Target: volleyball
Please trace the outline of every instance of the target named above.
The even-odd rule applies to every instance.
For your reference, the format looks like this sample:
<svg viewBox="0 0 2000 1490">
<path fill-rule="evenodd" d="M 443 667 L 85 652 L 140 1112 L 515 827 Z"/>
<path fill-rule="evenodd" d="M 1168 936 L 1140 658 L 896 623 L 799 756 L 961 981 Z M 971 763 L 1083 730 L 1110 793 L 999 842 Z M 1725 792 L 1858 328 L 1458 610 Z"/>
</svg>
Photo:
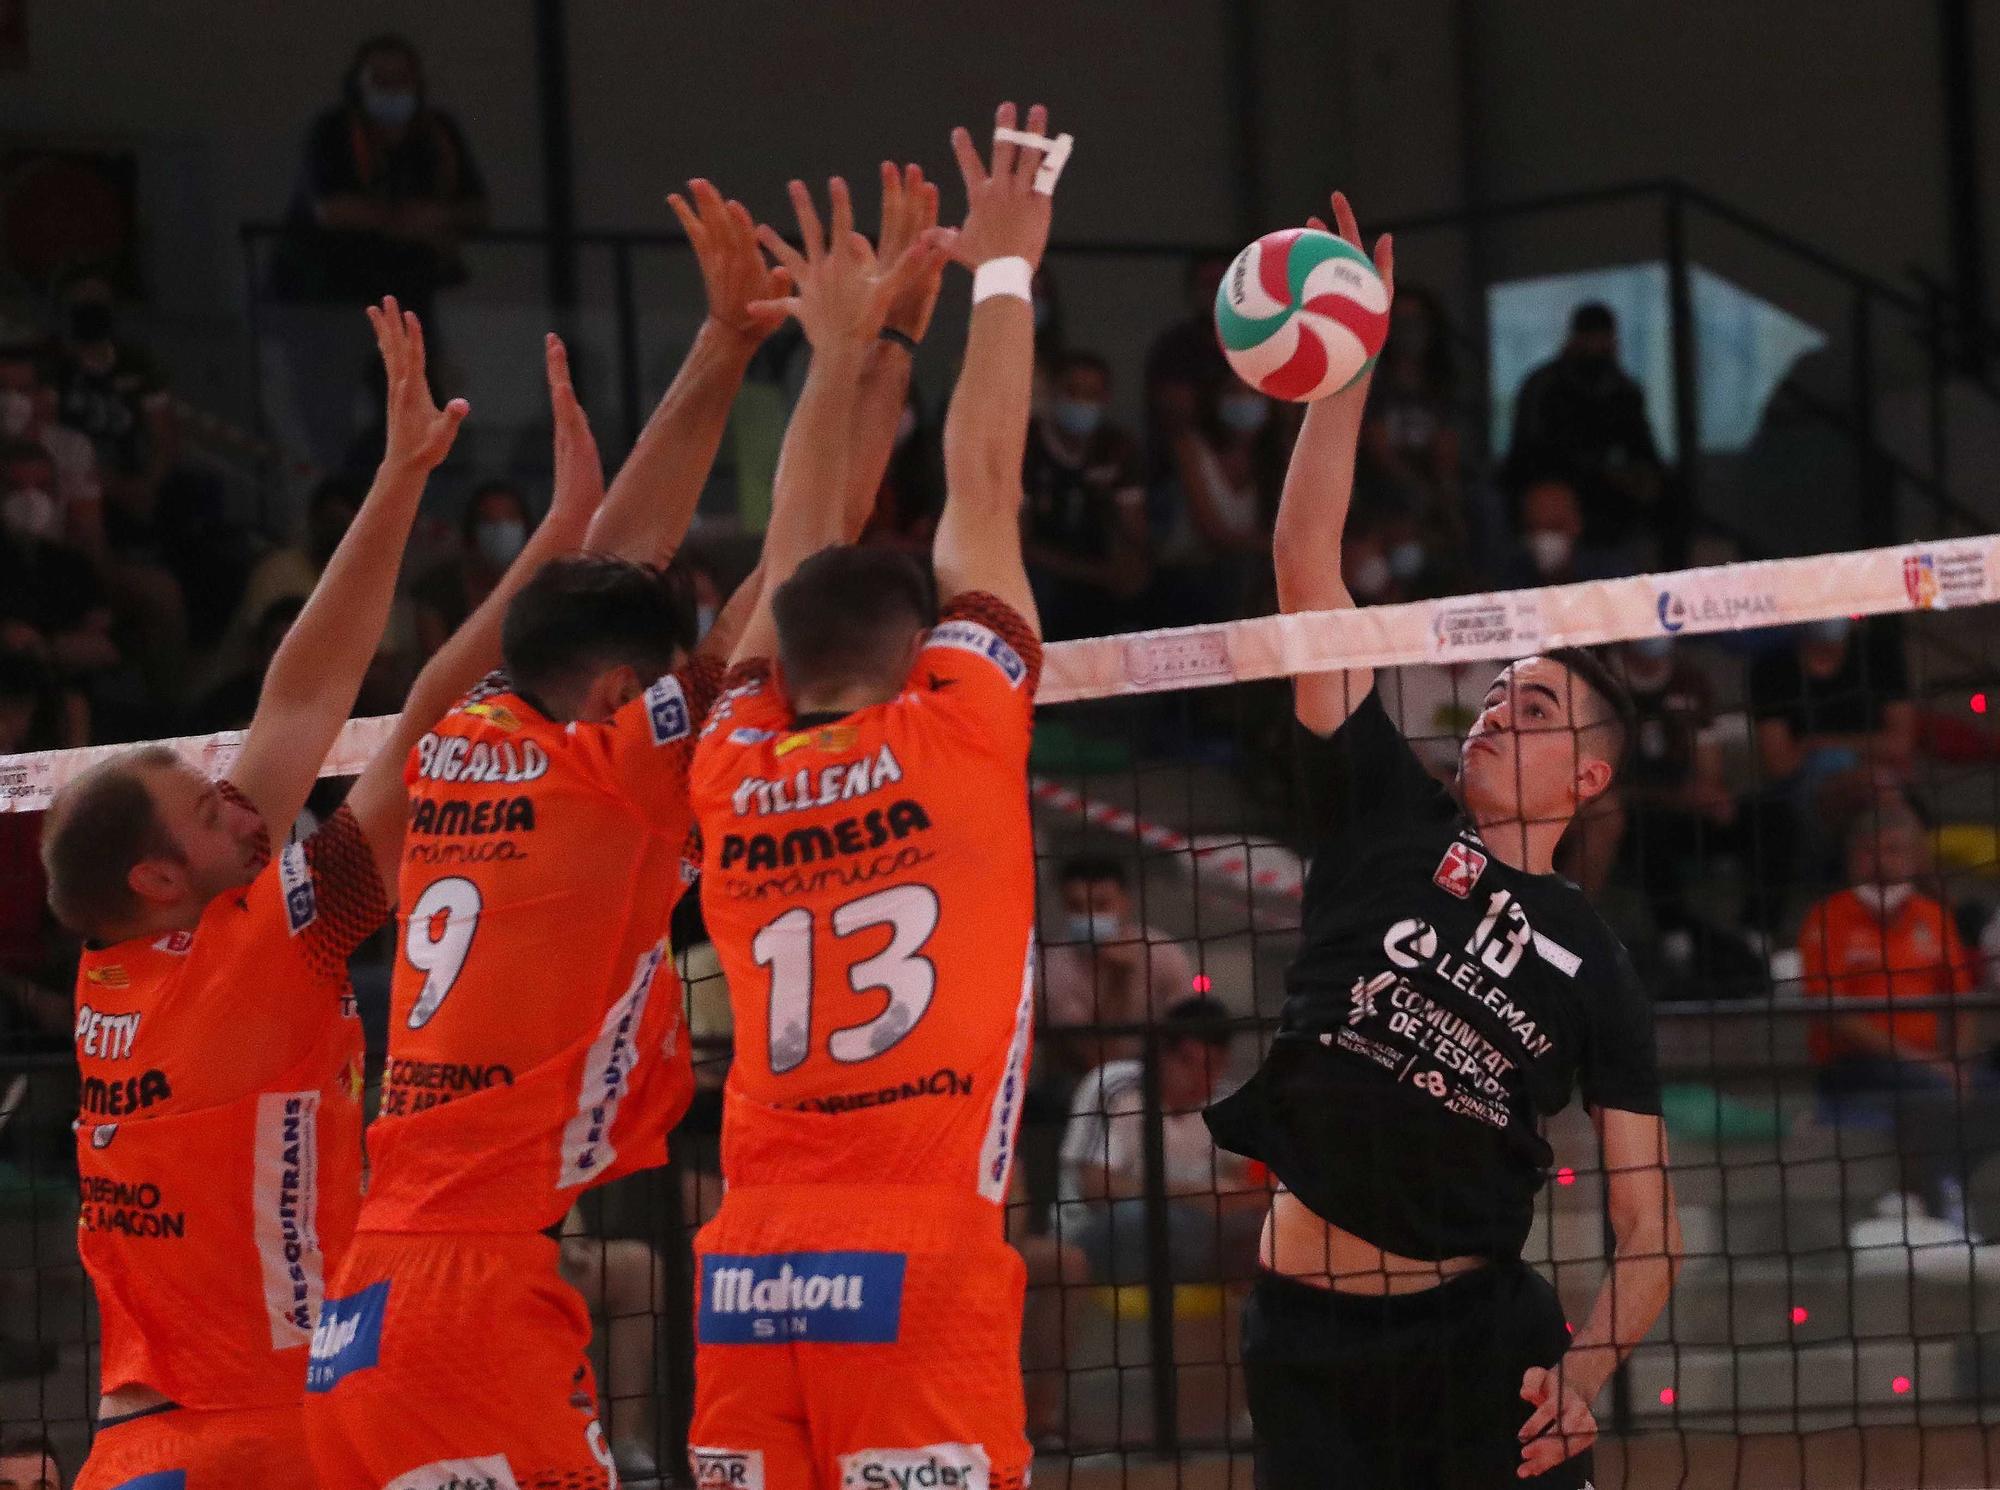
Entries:
<svg viewBox="0 0 2000 1490">
<path fill-rule="evenodd" d="M 1219 341 L 1231 366 L 1245 382 L 1272 397 L 1297 402 L 1313 401 L 1347 387 L 1367 370 L 1382 347 L 1388 328 L 1389 291 L 1364 251 L 1332 234 L 1309 227 L 1266 233 L 1234 258 L 1216 296 L 1215 316 Z"/>
</svg>

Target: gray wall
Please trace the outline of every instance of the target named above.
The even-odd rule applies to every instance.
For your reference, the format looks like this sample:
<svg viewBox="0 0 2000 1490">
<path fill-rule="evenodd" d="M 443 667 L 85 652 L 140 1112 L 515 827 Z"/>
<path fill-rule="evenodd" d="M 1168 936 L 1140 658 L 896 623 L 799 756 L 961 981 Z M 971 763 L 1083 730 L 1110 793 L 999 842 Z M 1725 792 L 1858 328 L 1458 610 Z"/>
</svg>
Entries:
<svg viewBox="0 0 2000 1490">
<path fill-rule="evenodd" d="M 1932 8 L 1909 0 L 1535 0 L 1531 5 L 1465 0 L 1256 0 L 1266 223 L 1295 219 L 1345 182 L 1369 220 L 1452 207 L 1471 180 L 1496 199 L 1639 176 L 1680 174 L 1884 276 L 1947 265 Z M 905 0 L 571 3 L 578 223 L 665 229 L 664 190 L 701 170 L 764 213 L 778 211 L 787 174 L 868 176 L 883 155 L 910 153 L 948 173 L 947 126 L 977 120 L 1003 91 L 1044 97 L 1081 141 L 1064 196 L 1059 235 L 1080 239 L 1233 240 L 1240 235 L 1239 131 L 1230 102 L 1230 0 L 1087 0 L 1000 10 Z M 355 1 L 342 6 L 213 0 L 183 7 L 116 0 L 55 0 L 31 8 L 33 71 L 2 79 L 6 129 L 55 139 L 131 143 L 141 154 L 151 276 L 159 309 L 192 325 L 229 315 L 242 296 L 234 224 L 283 209 L 305 120 L 329 99 L 355 39 L 378 27 L 408 30 L 428 57 L 436 99 L 459 116 L 491 181 L 497 223 L 532 227 L 542 218 L 540 156 L 528 0 Z M 1552 221 L 1494 235 L 1494 266 L 1524 271 L 1656 254 L 1657 216 L 1632 212 Z M 1110 327 L 1173 298 L 1172 271 L 1134 264 L 1063 271 L 1075 316 Z M 1697 240 L 1702 255 L 1817 321 L 1843 313 L 1837 295 L 1728 234 Z M 1463 242 L 1434 233 L 1404 243 L 1410 273 L 1451 289 L 1462 280 Z M 482 292 L 530 303 L 539 278 L 525 257 L 482 269 Z M 1982 76 L 2000 76 L 2000 18 L 1981 12 Z M 2000 104 L 1986 97 L 1987 175 L 2000 187 Z M 1477 82 L 1472 119 L 1461 118 L 1460 45 L 1469 46 Z"/>
</svg>

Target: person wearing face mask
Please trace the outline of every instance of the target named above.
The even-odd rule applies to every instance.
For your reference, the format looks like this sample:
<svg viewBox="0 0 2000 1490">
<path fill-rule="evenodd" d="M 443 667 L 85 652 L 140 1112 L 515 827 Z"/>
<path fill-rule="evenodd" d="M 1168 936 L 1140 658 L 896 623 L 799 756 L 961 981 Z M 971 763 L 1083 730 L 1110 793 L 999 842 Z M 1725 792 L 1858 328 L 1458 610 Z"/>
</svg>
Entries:
<svg viewBox="0 0 2000 1490">
<path fill-rule="evenodd" d="M 892 451 L 877 490 L 873 509 L 859 541 L 913 553 L 928 553 L 944 500 L 941 429 L 928 414 L 914 386 L 906 394 L 904 409 L 895 429 Z"/>
<path fill-rule="evenodd" d="M 1577 490 L 1583 509 L 1587 536 L 1594 545 L 1615 546 L 1642 541 L 1647 535 L 1670 536 L 1678 515 L 1661 511 L 1664 471 L 1646 413 L 1644 389 L 1619 365 L 1617 321 L 1607 306 L 1592 301 L 1575 309 L 1566 341 L 1557 357 L 1529 374 L 1516 398 L 1513 432 L 1503 472 L 1506 484 L 1518 492 L 1545 475 L 1566 480 Z"/>
<path fill-rule="evenodd" d="M 1170 440 L 1171 474 L 1156 494 L 1160 578 L 1152 593 L 1150 625 L 1175 625 L 1232 618 L 1263 609 L 1269 592 L 1268 533 L 1292 432 L 1296 429 L 1296 406 L 1278 404 L 1230 375 L 1207 389 L 1195 421 L 1179 428 Z"/>
<path fill-rule="evenodd" d="M 81 686 L 120 665 L 123 659 L 112 634 L 112 614 L 90 560 L 63 539 L 63 513 L 55 492 L 54 464 L 39 446 L 18 442 L 0 447 L 0 642 L 30 648 L 46 658 L 62 678 Z"/>
<path fill-rule="evenodd" d="M 1846 847 L 1848 887 L 1813 905 L 1798 936 L 1806 992 L 1824 1010 L 1808 1036 L 1822 1104 L 1836 1122 L 1887 1116 L 1899 1132 L 1904 1194 L 1882 1198 L 1875 1219 L 1893 1222 L 1892 1245 L 1923 1240 L 1963 1240 L 1970 1237 L 1963 1174 L 1981 1155 L 1987 1103 L 1974 1095 L 1991 1087 L 1979 1050 L 1976 1021 L 1970 1012 L 1931 1007 L 1906 1011 L 1893 1007 L 1897 1000 L 1953 998 L 1975 989 L 1975 962 L 1960 938 L 1951 908 L 1919 887 L 1929 872 L 1928 832 L 1908 808 L 1893 796 L 1874 801 L 1850 826 Z M 1891 1007 L 1843 1014 L 1841 1000 L 1887 1001 Z M 1942 1226 L 1941 1233 L 1919 1236 L 1912 1223 L 1925 1216 Z M 1855 1228 L 1857 1243 L 1872 1229 L 1866 1222 Z"/>
<path fill-rule="evenodd" d="M 104 549 L 102 483 L 95 446 L 87 435 L 58 421 L 59 396 L 53 384 L 45 380 L 42 354 L 35 346 L 19 343 L 0 346 L 0 440 L 37 444 L 47 453 L 55 470 L 55 494 L 63 511 L 63 536 L 94 559 L 101 559 Z"/>
<path fill-rule="evenodd" d="M 1829 884 L 1837 870 L 1840 846 L 1826 825 L 1847 822 L 1883 788 L 1908 781 L 1915 752 L 1917 727 L 1900 630 L 1895 618 L 1881 617 L 1862 622 L 1838 616 L 1797 628 L 1789 644 L 1768 652 L 1752 663 L 1746 699 L 1755 725 L 1755 747 L 1763 789 L 1751 802 L 1751 841 L 1763 850 L 1754 871 L 1746 914 L 1757 929 L 1768 932 L 1780 921 L 1787 892 Z"/>
<path fill-rule="evenodd" d="M 510 481 L 492 479 L 475 488 L 466 504 L 460 526 L 461 551 L 420 575 L 410 589 L 417 651 L 423 659 L 433 655 L 483 600 L 523 546 L 536 524 L 525 497 Z"/>
<path fill-rule="evenodd" d="M 1464 549 L 1466 521 L 1460 459 L 1461 441 L 1454 404 L 1456 372 L 1442 306 L 1431 291 L 1405 286 L 1392 307 L 1389 336 L 1380 357 L 1363 426 L 1356 509 L 1378 508 L 1406 515 L 1430 535 L 1435 545 L 1456 551 Z"/>
<path fill-rule="evenodd" d="M 1024 551 L 1048 640 L 1059 640 L 1129 629 L 1129 606 L 1145 585 L 1148 565 L 1145 502 L 1138 444 L 1124 429 L 1106 418 L 1112 390 L 1110 366 L 1099 354 L 1071 350 L 1056 360 L 1050 401 L 1030 426 L 1024 469 Z"/>
<path fill-rule="evenodd" d="M 1574 485 L 1550 476 L 1531 483 L 1521 496 L 1519 510 L 1519 537 L 1500 574 L 1502 588 L 1526 588 L 1616 577 L 1633 572 L 1616 552 L 1590 542 L 1582 504 Z"/>
<path fill-rule="evenodd" d="M 289 431 L 322 466 L 334 467 L 348 454 L 368 363 L 367 327 L 358 309 L 390 293 L 421 318 L 431 339 L 430 365 L 438 361 L 437 294 L 467 277 L 459 244 L 488 221 L 488 189 L 464 135 L 454 118 L 431 103 L 423 61 L 407 38 L 385 33 L 360 45 L 343 80 L 340 101 L 317 116 L 308 129 L 299 175 L 270 271 L 270 293 L 286 307 L 272 316 L 272 330 L 291 374 Z"/>
<path fill-rule="evenodd" d="M 1143 1043 L 1136 1033 L 1098 1035 L 1090 1032 L 1093 1026 L 1137 1026 L 1153 1019 L 1194 990 L 1195 970 L 1183 947 L 1138 920 L 1125 865 L 1109 856 L 1078 855 L 1063 862 L 1057 879 L 1062 914 L 1054 934 L 1043 937 L 1044 997 L 1039 1023 L 1045 1055 L 1034 1063 L 1038 1078 L 1059 1079 L 1066 1092 L 1079 1076 L 1107 1061 L 1136 1057 Z"/>
</svg>

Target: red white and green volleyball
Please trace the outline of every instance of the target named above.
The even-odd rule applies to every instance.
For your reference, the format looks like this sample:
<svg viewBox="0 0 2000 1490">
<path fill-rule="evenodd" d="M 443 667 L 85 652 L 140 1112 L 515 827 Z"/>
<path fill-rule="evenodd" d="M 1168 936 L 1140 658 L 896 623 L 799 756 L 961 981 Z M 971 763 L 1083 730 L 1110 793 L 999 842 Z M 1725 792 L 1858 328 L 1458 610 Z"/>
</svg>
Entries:
<svg viewBox="0 0 2000 1490">
<path fill-rule="evenodd" d="M 1245 382 L 1274 398 L 1299 402 L 1314 400 L 1344 389 L 1367 371 L 1382 347 L 1388 328 L 1389 293 L 1371 261 L 1360 249 L 1332 234 L 1307 227 L 1267 233 L 1236 256 L 1217 294 L 1215 317 L 1219 341 L 1231 366 Z"/>
</svg>

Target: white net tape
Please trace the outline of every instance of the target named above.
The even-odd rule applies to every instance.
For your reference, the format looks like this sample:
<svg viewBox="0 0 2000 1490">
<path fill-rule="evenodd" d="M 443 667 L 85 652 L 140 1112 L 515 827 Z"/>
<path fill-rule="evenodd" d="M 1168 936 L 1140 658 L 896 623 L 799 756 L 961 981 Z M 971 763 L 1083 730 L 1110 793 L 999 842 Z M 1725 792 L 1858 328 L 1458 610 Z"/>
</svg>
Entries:
<svg viewBox="0 0 2000 1490">
<path fill-rule="evenodd" d="M 1327 670 L 1517 658 L 1550 647 L 1604 643 L 1652 635 L 1737 631 L 1831 618 L 1975 606 L 2000 600 L 2000 535 L 1768 561 L 1343 611 L 1288 615 L 1050 644 L 1037 701 L 1043 705 L 1228 684 Z M 113 745 L 0 757 L 0 812 L 42 810 L 62 786 L 96 762 L 132 747 Z M 392 720 L 382 717 L 349 720 L 321 769 L 322 776 L 358 773 L 385 739 Z M 161 740 L 211 775 L 225 774 L 243 737 L 241 731 Z"/>
</svg>

